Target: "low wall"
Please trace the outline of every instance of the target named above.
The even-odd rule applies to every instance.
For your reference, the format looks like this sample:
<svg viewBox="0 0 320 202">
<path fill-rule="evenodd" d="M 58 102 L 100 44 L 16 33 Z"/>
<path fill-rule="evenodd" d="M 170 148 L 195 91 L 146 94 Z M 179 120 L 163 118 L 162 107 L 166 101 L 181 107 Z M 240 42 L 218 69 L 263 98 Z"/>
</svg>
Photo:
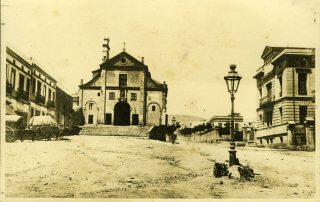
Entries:
<svg viewBox="0 0 320 202">
<path fill-rule="evenodd" d="M 216 142 L 221 139 L 219 136 L 218 131 L 216 130 L 214 130 L 204 134 L 194 133 L 190 134 L 192 135 L 178 135 L 177 140 L 183 140 L 188 142 L 203 143 L 212 143 Z"/>
</svg>

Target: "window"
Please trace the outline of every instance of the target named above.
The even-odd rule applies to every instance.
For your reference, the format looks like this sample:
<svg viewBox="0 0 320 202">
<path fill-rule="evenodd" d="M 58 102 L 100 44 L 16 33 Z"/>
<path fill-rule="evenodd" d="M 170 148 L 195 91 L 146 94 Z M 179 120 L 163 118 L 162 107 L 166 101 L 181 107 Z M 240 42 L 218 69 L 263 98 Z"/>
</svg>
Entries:
<svg viewBox="0 0 320 202">
<path fill-rule="evenodd" d="M 126 87 L 127 85 L 127 75 L 125 74 L 119 74 L 119 87 Z"/>
<path fill-rule="evenodd" d="M 219 128 L 222 128 L 222 123 L 219 123 Z"/>
<path fill-rule="evenodd" d="M 46 89 L 47 91 L 46 85 L 44 85 L 44 89 L 43 96 L 46 97 L 46 91 L 47 93 Z"/>
<path fill-rule="evenodd" d="M 25 76 L 23 74 L 19 74 L 19 91 L 23 91 L 24 89 L 24 82 Z"/>
<path fill-rule="evenodd" d="M 36 79 L 32 78 L 32 94 L 34 95 L 35 94 L 36 84 Z"/>
<path fill-rule="evenodd" d="M 279 76 L 278 80 L 279 78 L 279 82 L 280 88 L 279 97 L 282 97 L 282 76 Z"/>
<path fill-rule="evenodd" d="M 280 121 L 281 124 L 282 122 L 282 118 L 283 116 L 282 111 L 282 107 L 279 107 Z"/>
<path fill-rule="evenodd" d="M 16 62 L 14 58 L 13 60 L 13 64 L 16 64 Z"/>
<path fill-rule="evenodd" d="M 99 93 L 98 91 L 97 96 L 100 96 L 100 92 Z"/>
<path fill-rule="evenodd" d="M 155 111 L 156 107 L 154 104 L 152 107 L 152 111 Z"/>
<path fill-rule="evenodd" d="M 278 137 L 280 138 L 280 142 L 283 143 L 283 136 Z"/>
<path fill-rule="evenodd" d="M 35 115 L 38 116 L 40 116 L 40 111 L 38 110 L 37 109 Z"/>
<path fill-rule="evenodd" d="M 42 113 L 43 117 L 45 114 L 45 112 L 43 110 Z"/>
<path fill-rule="evenodd" d="M 131 100 L 136 101 L 137 99 L 137 93 L 131 93 Z"/>
<path fill-rule="evenodd" d="M 12 69 L 11 75 L 10 82 L 12 84 L 13 90 L 15 87 L 15 85 L 16 73 L 15 69 Z"/>
<path fill-rule="evenodd" d="M 115 100 L 115 93 L 113 92 L 109 92 L 109 100 Z"/>
<path fill-rule="evenodd" d="M 55 101 L 55 92 L 52 92 L 52 97 L 53 99 L 51 100 Z"/>
<path fill-rule="evenodd" d="M 30 93 L 29 92 L 30 88 L 30 79 L 28 77 L 27 79 L 26 82 L 27 80 L 26 85 L 26 92 Z"/>
<path fill-rule="evenodd" d="M 51 100 L 51 94 L 52 92 L 50 88 L 49 87 L 48 93 L 49 91 L 48 96 L 48 100 Z"/>
<path fill-rule="evenodd" d="M 122 58 L 121 61 L 121 63 L 126 64 L 127 63 L 127 59 L 126 58 Z"/>
<path fill-rule="evenodd" d="M 307 106 L 299 106 L 299 111 L 300 123 L 303 124 L 305 120 L 305 119 L 307 116 Z"/>
<path fill-rule="evenodd" d="M 41 83 L 38 79 L 37 86 L 37 94 L 41 95 Z"/>
<path fill-rule="evenodd" d="M 307 74 L 305 73 L 299 73 L 298 76 L 298 94 L 301 95 L 307 95 Z"/>
<path fill-rule="evenodd" d="M 272 126 L 272 111 L 269 111 L 265 113 L 267 126 L 270 127 Z"/>
<path fill-rule="evenodd" d="M 272 83 L 268 83 L 266 86 L 267 90 L 267 96 L 270 97 L 271 97 L 272 87 Z"/>
<path fill-rule="evenodd" d="M 89 110 L 92 110 L 93 104 L 94 103 L 89 103 Z"/>
<path fill-rule="evenodd" d="M 260 121 L 263 125 L 264 123 L 263 122 L 263 118 L 261 113 L 259 116 L 260 117 Z"/>
</svg>

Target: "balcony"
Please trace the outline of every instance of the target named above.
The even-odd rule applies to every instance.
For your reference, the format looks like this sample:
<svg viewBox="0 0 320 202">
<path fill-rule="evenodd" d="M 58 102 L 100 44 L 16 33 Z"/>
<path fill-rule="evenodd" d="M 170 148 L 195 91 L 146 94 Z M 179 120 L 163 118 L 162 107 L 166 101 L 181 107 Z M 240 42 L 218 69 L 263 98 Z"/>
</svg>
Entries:
<svg viewBox="0 0 320 202">
<path fill-rule="evenodd" d="M 43 104 L 44 106 L 45 102 L 45 97 L 39 94 L 37 94 L 36 97 L 36 103 L 41 104 Z"/>
<path fill-rule="evenodd" d="M 28 103 L 29 99 L 29 93 L 19 88 L 17 94 L 17 99 L 24 101 L 27 101 Z"/>
<path fill-rule="evenodd" d="M 269 95 L 262 97 L 260 100 L 260 107 L 267 105 L 273 104 L 273 103 L 275 99 L 275 97 L 271 95 Z"/>
<path fill-rule="evenodd" d="M 47 107 L 53 109 L 55 108 L 55 103 L 53 101 L 49 100 L 47 102 Z"/>
<path fill-rule="evenodd" d="M 6 85 L 6 95 L 12 95 L 13 88 L 12 84 L 11 84 L 7 82 Z"/>
</svg>

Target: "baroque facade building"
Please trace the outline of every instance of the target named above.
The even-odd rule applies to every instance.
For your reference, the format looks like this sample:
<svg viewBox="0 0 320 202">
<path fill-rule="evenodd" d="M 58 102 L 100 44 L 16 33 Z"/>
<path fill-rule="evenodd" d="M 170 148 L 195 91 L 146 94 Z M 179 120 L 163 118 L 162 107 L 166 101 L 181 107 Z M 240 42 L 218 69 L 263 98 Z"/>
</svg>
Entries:
<svg viewBox="0 0 320 202">
<path fill-rule="evenodd" d="M 84 114 L 85 124 L 127 125 L 158 125 L 162 123 L 163 115 L 166 111 L 167 93 L 168 89 L 166 83 L 160 83 L 152 78 L 147 65 L 145 65 L 143 60 L 139 61 L 124 50 L 112 58 L 106 60 L 101 64 L 99 69 L 92 71 L 92 79 L 88 82 L 79 86 L 79 102 Z"/>
<path fill-rule="evenodd" d="M 264 61 L 263 67 L 258 68 L 254 77 L 257 82 L 257 88 L 259 96 L 257 112 L 257 126 L 256 137 L 261 144 L 267 143 L 286 143 L 290 145 L 314 145 L 314 130 L 310 132 L 310 128 L 314 124 L 315 112 L 315 48 L 273 47 L 266 46 L 261 57 Z"/>
</svg>

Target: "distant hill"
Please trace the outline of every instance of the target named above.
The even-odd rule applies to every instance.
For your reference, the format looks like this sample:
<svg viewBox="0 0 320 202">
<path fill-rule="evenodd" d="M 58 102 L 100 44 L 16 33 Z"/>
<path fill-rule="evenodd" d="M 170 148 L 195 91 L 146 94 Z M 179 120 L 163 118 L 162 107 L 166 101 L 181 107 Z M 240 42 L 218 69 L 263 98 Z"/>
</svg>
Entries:
<svg viewBox="0 0 320 202">
<path fill-rule="evenodd" d="M 207 119 L 205 118 L 189 115 L 177 114 L 169 114 L 168 117 L 168 123 L 171 124 L 171 121 L 174 116 L 176 120 L 182 124 L 190 123 L 194 122 L 207 121 Z"/>
</svg>

